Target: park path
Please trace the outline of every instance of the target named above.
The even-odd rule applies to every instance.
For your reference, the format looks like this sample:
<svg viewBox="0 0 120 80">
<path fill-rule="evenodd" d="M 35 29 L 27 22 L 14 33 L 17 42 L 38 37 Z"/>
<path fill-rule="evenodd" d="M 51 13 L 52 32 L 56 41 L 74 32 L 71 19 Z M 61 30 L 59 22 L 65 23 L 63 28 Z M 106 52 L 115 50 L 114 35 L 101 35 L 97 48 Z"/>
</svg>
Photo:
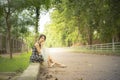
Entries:
<svg viewBox="0 0 120 80">
<path fill-rule="evenodd" d="M 59 48 L 50 48 L 52 49 L 48 49 L 47 52 L 50 53 L 53 58 L 57 61 L 66 65 L 68 66 L 66 68 L 62 68 L 56 67 L 50 68 L 44 67 L 43 71 L 42 69 L 41 76 L 39 77 L 43 76 L 42 72 L 43 73 L 45 72 L 48 76 L 46 77 L 50 77 L 55 79 L 51 79 L 49 78 L 45 80 L 120 80 L 120 57 L 118 56 L 108 56 L 104 55 L 88 54 L 79 53 L 69 52 L 65 51 L 65 49 Z M 39 79 L 42 80 L 44 79 Z"/>
</svg>

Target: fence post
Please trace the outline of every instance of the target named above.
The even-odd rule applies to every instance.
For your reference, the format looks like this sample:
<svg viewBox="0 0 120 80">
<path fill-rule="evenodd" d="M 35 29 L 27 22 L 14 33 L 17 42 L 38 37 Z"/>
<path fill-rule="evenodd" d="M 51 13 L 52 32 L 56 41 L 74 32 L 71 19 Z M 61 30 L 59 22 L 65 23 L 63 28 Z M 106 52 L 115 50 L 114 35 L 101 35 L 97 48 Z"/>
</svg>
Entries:
<svg viewBox="0 0 120 80">
<path fill-rule="evenodd" d="M 101 52 L 103 49 L 102 46 L 103 48 L 102 44 L 100 44 L 101 48 Z"/>
<path fill-rule="evenodd" d="M 112 39 L 112 50 L 114 53 L 115 49 L 114 37 Z"/>
</svg>

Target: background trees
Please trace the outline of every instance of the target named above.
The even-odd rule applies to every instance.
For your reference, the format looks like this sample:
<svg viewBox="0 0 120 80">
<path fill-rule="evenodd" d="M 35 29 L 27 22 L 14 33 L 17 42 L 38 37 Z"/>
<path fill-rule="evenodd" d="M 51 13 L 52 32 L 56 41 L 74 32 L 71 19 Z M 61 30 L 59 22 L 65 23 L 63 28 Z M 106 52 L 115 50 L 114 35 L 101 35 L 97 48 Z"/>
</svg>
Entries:
<svg viewBox="0 0 120 80">
<path fill-rule="evenodd" d="M 34 34 L 38 35 L 39 33 L 38 29 L 40 16 L 41 11 L 45 11 L 45 12 L 50 9 L 53 9 L 53 12 L 51 12 L 51 23 L 46 25 L 44 33 L 48 36 L 47 37 L 46 45 L 50 47 L 70 46 L 77 45 L 83 45 L 109 42 L 116 41 L 120 41 L 120 33 L 119 29 L 120 23 L 120 9 L 119 11 L 120 5 L 120 1 L 118 0 L 101 0 L 103 1 L 95 0 L 47 0 L 24 0 L 26 1 L 20 0 L 3 0 L 5 1 L 0 1 L 0 21 L 2 21 L 2 23 L 0 23 L 0 27 L 1 33 L 7 33 L 9 41 L 10 35 L 20 38 L 22 37 L 24 40 L 29 39 L 31 39 L 29 35 L 34 36 Z M 33 27 L 34 31 L 35 32 L 30 32 L 28 28 Z M 10 49 L 8 47 L 8 53 L 10 53 Z M 29 43 L 32 45 L 32 42 Z M 10 43 L 8 40 L 8 44 Z M 31 40 L 26 40 L 29 41 Z"/>
<path fill-rule="evenodd" d="M 61 45 L 68 46 L 84 44 L 89 44 L 104 43 L 108 43 L 114 41 L 120 41 L 120 34 L 119 28 L 118 30 L 120 23 L 119 25 L 120 17 L 120 9 L 119 11 L 120 5 L 119 7 L 120 1 L 118 0 L 102 0 L 104 1 L 94 0 L 59 0 L 59 1 L 55 3 L 55 8 L 52 14 L 51 15 L 52 21 L 50 25 L 46 27 L 47 31 L 46 34 L 49 33 L 53 36 L 52 40 L 54 40 L 56 35 L 50 31 L 56 31 L 57 35 L 58 36 L 59 36 L 54 44 L 54 46 L 56 46 L 55 44 L 62 42 Z M 54 29 L 50 29 L 53 28 L 53 27 L 55 26 L 55 28 Z M 49 44 L 48 42 L 47 44 Z"/>
<path fill-rule="evenodd" d="M 39 19 L 40 9 L 42 10 L 42 8 L 47 9 L 48 9 L 49 5 L 49 0 L 42 0 L 44 1 L 38 0 L 28 0 L 24 1 L 18 0 L 3 0 L 5 1 L 0 1 L 0 20 L 4 22 L 2 23 L 0 23 L 1 34 L 2 33 L 6 33 L 7 35 L 7 40 L 6 38 L 7 46 L 6 44 L 7 53 L 11 54 L 10 55 L 10 58 L 12 58 L 12 54 L 10 46 L 11 46 L 11 34 L 17 38 L 21 38 L 22 36 L 22 40 L 24 35 L 29 33 L 28 28 L 29 27 L 33 25 L 36 25 L 35 28 L 36 35 L 38 32 L 38 23 Z M 28 11 L 28 9 L 29 11 L 30 9 L 29 14 L 26 15 L 26 14 L 23 14 L 21 13 L 26 11 L 27 14 Z M 34 13 L 36 13 L 36 18 L 34 21 L 35 16 L 34 18 Z"/>
</svg>

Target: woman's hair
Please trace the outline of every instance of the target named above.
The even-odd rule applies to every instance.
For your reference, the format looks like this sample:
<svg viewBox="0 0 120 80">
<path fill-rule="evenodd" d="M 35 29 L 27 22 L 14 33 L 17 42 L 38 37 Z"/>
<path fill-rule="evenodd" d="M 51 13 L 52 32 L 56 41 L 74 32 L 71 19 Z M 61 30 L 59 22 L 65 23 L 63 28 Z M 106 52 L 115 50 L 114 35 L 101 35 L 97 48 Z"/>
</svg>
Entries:
<svg viewBox="0 0 120 80">
<path fill-rule="evenodd" d="M 38 39 L 38 41 L 41 37 L 45 36 L 44 37 L 46 41 L 46 36 L 44 34 L 40 34 L 40 35 Z"/>
</svg>

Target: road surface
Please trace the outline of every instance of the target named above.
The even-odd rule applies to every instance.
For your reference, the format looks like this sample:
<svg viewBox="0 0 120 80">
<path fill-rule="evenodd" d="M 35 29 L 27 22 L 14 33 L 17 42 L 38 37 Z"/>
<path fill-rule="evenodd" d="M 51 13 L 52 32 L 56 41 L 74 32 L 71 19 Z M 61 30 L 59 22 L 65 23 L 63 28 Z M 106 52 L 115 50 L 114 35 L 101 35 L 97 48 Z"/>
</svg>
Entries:
<svg viewBox="0 0 120 80">
<path fill-rule="evenodd" d="M 39 80 L 120 80 L 120 56 L 108 56 L 104 55 L 88 54 L 78 53 L 70 52 L 66 52 L 64 49 L 60 48 L 52 48 L 48 50 L 47 49 L 47 53 L 50 53 L 51 55 L 56 61 L 64 64 L 68 66 L 66 68 L 62 68 L 58 67 L 48 68 L 45 64 L 45 66 L 41 68 L 40 76 Z"/>
</svg>

